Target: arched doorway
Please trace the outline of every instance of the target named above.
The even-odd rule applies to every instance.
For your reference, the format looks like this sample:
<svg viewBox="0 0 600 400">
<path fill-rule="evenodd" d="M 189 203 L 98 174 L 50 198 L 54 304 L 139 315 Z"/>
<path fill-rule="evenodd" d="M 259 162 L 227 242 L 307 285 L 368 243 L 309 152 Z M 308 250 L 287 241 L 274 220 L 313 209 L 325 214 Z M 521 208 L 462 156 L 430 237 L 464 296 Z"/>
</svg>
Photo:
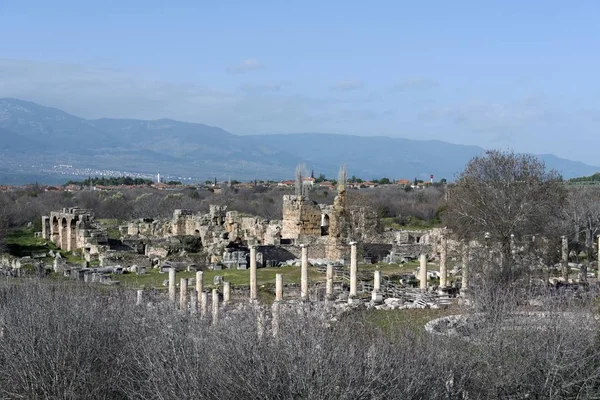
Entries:
<svg viewBox="0 0 600 400">
<path fill-rule="evenodd" d="M 330 219 L 329 215 L 325 213 L 322 213 L 321 218 L 321 236 L 327 236 L 329 235 L 329 231 Z"/>
<path fill-rule="evenodd" d="M 55 215 L 52 219 L 51 237 L 51 241 L 58 247 L 60 247 L 59 242 L 60 244 L 60 234 L 59 221 L 58 219 Z"/>
</svg>

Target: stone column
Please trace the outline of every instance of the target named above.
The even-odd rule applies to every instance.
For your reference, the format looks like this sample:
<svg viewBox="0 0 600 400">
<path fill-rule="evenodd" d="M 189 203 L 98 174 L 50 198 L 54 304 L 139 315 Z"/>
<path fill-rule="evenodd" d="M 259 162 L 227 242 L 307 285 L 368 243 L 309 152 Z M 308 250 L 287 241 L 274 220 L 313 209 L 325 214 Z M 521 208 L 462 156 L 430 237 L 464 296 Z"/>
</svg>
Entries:
<svg viewBox="0 0 600 400">
<path fill-rule="evenodd" d="M 196 274 L 196 282 L 195 280 L 196 288 L 196 294 L 198 301 L 198 303 L 202 304 L 202 292 L 204 291 L 203 272 L 204 271 L 197 271 Z"/>
<path fill-rule="evenodd" d="M 420 266 L 419 271 L 420 289 L 422 290 L 426 290 L 427 288 L 427 261 L 426 254 L 421 253 L 420 258 Z"/>
<path fill-rule="evenodd" d="M 215 324 L 217 323 L 219 316 L 219 296 L 217 288 L 213 288 L 212 291 L 212 323 Z"/>
<path fill-rule="evenodd" d="M 381 271 L 377 270 L 375 271 L 374 272 L 374 279 L 373 290 L 376 291 L 380 291 L 381 279 Z"/>
<path fill-rule="evenodd" d="M 230 300 L 231 292 L 231 283 L 226 281 L 224 281 L 223 284 L 223 304 L 225 305 L 229 304 Z"/>
<path fill-rule="evenodd" d="M 306 301 L 309 299 L 308 290 L 308 245 L 302 243 L 301 248 L 301 300 Z"/>
<path fill-rule="evenodd" d="M 334 276 L 333 269 L 333 265 L 329 264 L 327 265 L 326 276 L 326 299 L 330 300 L 333 299 L 333 282 Z"/>
<path fill-rule="evenodd" d="M 350 295 L 349 293 L 350 298 L 355 298 L 357 295 L 357 242 L 350 242 L 351 249 L 350 272 Z"/>
<path fill-rule="evenodd" d="M 462 267 L 462 278 L 461 291 L 464 291 L 468 289 L 469 279 L 469 265 L 468 267 L 469 259 L 469 244 L 467 241 L 463 241 L 462 246 L 462 261 L 461 259 Z"/>
<path fill-rule="evenodd" d="M 279 302 L 283 300 L 283 275 L 281 274 L 276 274 L 276 275 L 275 300 L 277 302 Z"/>
<path fill-rule="evenodd" d="M 169 300 L 174 303 L 175 302 L 176 290 L 176 285 L 175 281 L 176 277 L 176 269 L 174 268 L 170 268 L 169 271 L 169 287 L 168 285 L 169 291 Z"/>
<path fill-rule="evenodd" d="M 185 278 L 181 278 L 180 281 L 180 301 L 179 299 L 180 305 L 180 310 L 184 313 L 187 309 L 187 294 L 188 280 Z"/>
<path fill-rule="evenodd" d="M 250 301 L 257 301 L 257 274 L 256 251 L 256 246 L 250 246 Z"/>
<path fill-rule="evenodd" d="M 137 290 L 136 306 L 137 305 L 142 305 L 143 297 L 143 290 Z"/>
<path fill-rule="evenodd" d="M 201 293 L 200 312 L 201 318 L 206 318 L 207 316 L 208 302 L 208 293 L 203 291 Z"/>
<path fill-rule="evenodd" d="M 447 238 L 446 233 L 444 228 L 441 239 L 440 258 L 439 264 L 440 270 L 440 288 L 444 288 L 448 286 L 447 281 L 447 268 L 446 264 L 447 260 Z"/>
<path fill-rule="evenodd" d="M 568 259 L 569 252 L 568 249 L 568 237 L 566 236 L 561 236 L 561 256 L 562 275 L 566 284 L 568 281 L 569 272 Z"/>
<path fill-rule="evenodd" d="M 375 303 L 380 303 L 383 301 L 383 297 L 381 291 L 380 284 L 381 286 L 381 271 L 377 270 L 375 271 L 374 272 L 374 279 L 372 295 L 372 302 Z"/>
</svg>

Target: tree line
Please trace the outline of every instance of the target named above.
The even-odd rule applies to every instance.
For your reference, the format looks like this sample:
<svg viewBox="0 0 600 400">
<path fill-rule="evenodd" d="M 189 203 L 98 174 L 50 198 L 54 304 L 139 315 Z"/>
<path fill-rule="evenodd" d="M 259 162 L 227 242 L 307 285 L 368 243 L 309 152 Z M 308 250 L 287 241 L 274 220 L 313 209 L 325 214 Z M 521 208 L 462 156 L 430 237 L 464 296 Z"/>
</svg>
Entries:
<svg viewBox="0 0 600 400">
<path fill-rule="evenodd" d="M 120 176 L 118 177 L 91 177 L 86 179 L 82 181 L 76 181 L 70 180 L 66 182 L 66 185 L 89 186 L 93 186 L 97 185 L 104 186 L 121 186 L 119 185 L 134 186 L 150 185 L 154 182 L 149 179 L 127 176 Z"/>
</svg>

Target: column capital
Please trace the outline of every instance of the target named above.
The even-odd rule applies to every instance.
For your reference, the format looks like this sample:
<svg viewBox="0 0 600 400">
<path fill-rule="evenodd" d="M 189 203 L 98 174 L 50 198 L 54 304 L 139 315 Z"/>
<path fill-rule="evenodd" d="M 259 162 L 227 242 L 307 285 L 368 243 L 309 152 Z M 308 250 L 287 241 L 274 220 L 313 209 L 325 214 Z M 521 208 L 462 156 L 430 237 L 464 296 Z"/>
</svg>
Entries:
<svg viewBox="0 0 600 400">
<path fill-rule="evenodd" d="M 299 246 L 302 248 L 306 248 L 309 247 L 309 244 L 300 244 Z"/>
<path fill-rule="evenodd" d="M 353 246 L 357 245 L 357 243 L 359 242 L 354 241 L 347 243 L 351 246 Z"/>
</svg>

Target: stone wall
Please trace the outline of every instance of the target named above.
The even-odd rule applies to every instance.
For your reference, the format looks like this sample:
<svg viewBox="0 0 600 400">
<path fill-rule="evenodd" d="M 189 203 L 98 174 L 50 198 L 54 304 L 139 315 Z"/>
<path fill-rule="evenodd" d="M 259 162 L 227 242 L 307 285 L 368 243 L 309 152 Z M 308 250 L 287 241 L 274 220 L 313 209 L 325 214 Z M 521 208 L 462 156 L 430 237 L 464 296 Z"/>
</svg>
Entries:
<svg viewBox="0 0 600 400">
<path fill-rule="evenodd" d="M 321 227 L 322 211 L 318 204 L 304 196 L 292 195 L 283 195 L 283 207 L 282 211 L 283 217 L 281 235 L 282 239 L 297 239 L 303 236 L 321 236 Z"/>
</svg>

